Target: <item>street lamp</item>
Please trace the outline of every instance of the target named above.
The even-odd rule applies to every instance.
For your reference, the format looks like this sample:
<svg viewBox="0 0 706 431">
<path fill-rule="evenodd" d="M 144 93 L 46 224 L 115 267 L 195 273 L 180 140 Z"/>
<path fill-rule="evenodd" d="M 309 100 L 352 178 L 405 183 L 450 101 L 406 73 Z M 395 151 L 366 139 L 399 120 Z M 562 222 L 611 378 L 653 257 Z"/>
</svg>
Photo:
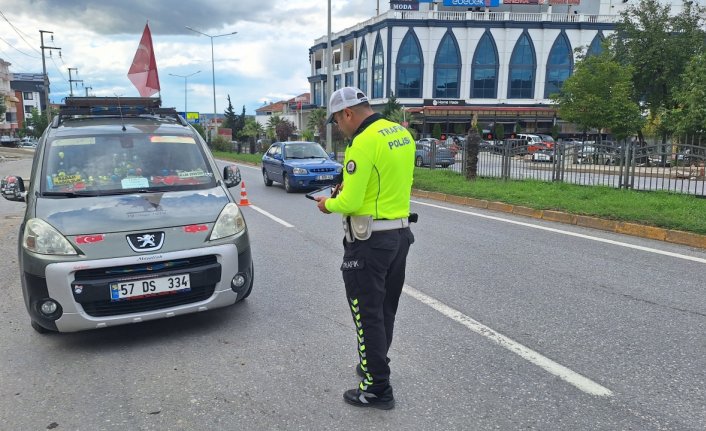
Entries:
<svg viewBox="0 0 706 431">
<path fill-rule="evenodd" d="M 188 26 L 184 27 L 189 30 L 208 37 L 211 39 L 212 57 L 212 73 L 213 95 L 213 121 L 216 134 L 217 134 L 218 126 L 216 120 L 216 106 L 215 83 L 215 77 L 214 54 L 213 39 L 219 37 L 227 36 L 236 34 L 237 31 L 232 32 L 218 35 L 210 35 L 194 29 Z"/>
<path fill-rule="evenodd" d="M 185 107 L 184 114 L 185 112 L 185 117 L 188 117 L 187 100 L 187 78 L 192 76 L 201 72 L 200 70 L 195 72 L 188 75 L 181 75 L 169 73 L 169 75 L 177 77 L 184 78 L 184 82 L 185 92 L 184 96 L 185 100 Z"/>
</svg>

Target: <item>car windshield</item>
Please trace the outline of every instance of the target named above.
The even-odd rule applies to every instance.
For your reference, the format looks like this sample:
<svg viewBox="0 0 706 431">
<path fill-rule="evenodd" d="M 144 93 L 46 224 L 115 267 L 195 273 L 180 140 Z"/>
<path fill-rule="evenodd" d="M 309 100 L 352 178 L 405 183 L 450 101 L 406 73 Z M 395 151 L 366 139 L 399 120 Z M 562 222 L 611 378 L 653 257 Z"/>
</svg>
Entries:
<svg viewBox="0 0 706 431">
<path fill-rule="evenodd" d="M 285 145 L 283 154 L 285 159 L 307 159 L 328 158 L 327 154 L 319 144 L 312 142 L 306 142 L 302 143 L 289 143 Z"/>
<path fill-rule="evenodd" d="M 48 142 L 42 170 L 42 191 L 43 195 L 72 196 L 118 194 L 137 192 L 144 193 L 162 191 L 209 188 L 215 186 L 215 178 L 203 153 L 192 135 L 122 134 L 117 135 L 69 136 L 58 137 Z"/>
</svg>

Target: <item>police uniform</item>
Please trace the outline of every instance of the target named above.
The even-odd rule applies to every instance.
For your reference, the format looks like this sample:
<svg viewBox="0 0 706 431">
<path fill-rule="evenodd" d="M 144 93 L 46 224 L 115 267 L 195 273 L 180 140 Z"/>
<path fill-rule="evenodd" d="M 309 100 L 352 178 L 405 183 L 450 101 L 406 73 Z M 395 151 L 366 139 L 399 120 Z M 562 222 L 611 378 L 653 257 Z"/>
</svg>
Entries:
<svg viewBox="0 0 706 431">
<path fill-rule="evenodd" d="M 345 224 L 355 217 L 372 216 L 371 232 L 368 239 L 344 239 L 344 258 L 341 266 L 347 297 L 356 327 L 360 362 L 359 367 L 364 377 L 358 387 L 364 395 L 393 397 L 389 380 L 390 370 L 387 362 L 387 353 L 392 341 L 395 316 L 405 277 L 406 258 L 410 246 L 414 241 L 414 236 L 409 228 L 410 198 L 414 167 L 415 143 L 409 132 L 398 124 L 387 120 L 378 114 L 372 114 L 359 126 L 345 152 L 343 180 L 344 187 L 338 195 L 325 201 L 327 211 L 343 214 Z"/>
</svg>

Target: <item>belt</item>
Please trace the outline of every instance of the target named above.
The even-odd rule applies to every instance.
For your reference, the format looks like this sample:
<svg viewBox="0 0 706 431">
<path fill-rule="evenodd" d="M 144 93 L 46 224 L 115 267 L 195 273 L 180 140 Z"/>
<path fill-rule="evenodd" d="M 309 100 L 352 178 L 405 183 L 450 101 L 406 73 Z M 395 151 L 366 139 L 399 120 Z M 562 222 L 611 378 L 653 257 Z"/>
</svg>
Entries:
<svg viewBox="0 0 706 431">
<path fill-rule="evenodd" d="M 372 231 L 382 231 L 398 229 L 405 228 L 409 226 L 408 218 L 401 218 L 397 219 L 387 220 L 381 219 L 372 221 Z"/>
</svg>

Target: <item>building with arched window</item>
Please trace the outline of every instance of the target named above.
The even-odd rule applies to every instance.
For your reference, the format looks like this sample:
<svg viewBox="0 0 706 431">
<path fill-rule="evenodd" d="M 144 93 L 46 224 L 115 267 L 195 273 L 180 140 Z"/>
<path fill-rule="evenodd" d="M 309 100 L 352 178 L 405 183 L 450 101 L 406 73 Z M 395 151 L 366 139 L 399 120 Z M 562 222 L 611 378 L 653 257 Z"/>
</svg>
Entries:
<svg viewBox="0 0 706 431">
<path fill-rule="evenodd" d="M 477 4 L 478 0 L 438 0 L 434 3 L 414 0 L 394 0 L 391 4 L 406 3 L 405 10 L 390 10 L 361 23 L 332 35 L 332 80 L 337 84 L 347 72 L 354 78 L 352 85 L 360 87 L 379 111 L 392 95 L 414 116 L 415 127 L 426 137 L 437 122 L 445 132 L 452 133 L 460 128 L 465 132 L 474 113 L 484 126 L 500 122 L 530 132 L 549 132 L 558 121 L 549 96 L 557 92 L 573 71 L 576 47 L 592 55 L 601 51 L 601 42 L 613 32 L 626 3 L 619 0 L 557 0 L 489 1 L 497 7 L 456 7 L 443 4 Z M 323 36 L 310 49 L 311 74 L 309 78 L 313 103 L 325 107 L 327 100 L 327 69 L 325 65 L 327 38 Z"/>
</svg>

